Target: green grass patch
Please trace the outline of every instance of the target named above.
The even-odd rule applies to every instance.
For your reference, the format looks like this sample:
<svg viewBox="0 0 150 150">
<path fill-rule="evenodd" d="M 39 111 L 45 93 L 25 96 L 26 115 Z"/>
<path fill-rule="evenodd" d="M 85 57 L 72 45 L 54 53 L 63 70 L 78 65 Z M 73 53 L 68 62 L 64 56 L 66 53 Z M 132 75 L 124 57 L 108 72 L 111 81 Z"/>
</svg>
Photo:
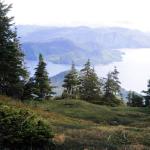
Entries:
<svg viewBox="0 0 150 150">
<path fill-rule="evenodd" d="M 102 149 L 113 150 L 149 150 L 150 144 L 150 112 L 149 108 L 134 108 L 125 106 L 121 107 L 109 107 L 92 104 L 79 100 L 60 100 L 38 101 L 27 101 L 23 103 L 4 97 L 0 97 L 0 102 L 8 106 L 19 109 L 28 109 L 41 118 L 46 121 L 48 126 L 52 127 L 53 131 L 55 132 L 54 141 L 56 145 L 56 149 L 67 150 L 81 150 L 85 149 L 92 150 L 97 150 Z"/>
</svg>

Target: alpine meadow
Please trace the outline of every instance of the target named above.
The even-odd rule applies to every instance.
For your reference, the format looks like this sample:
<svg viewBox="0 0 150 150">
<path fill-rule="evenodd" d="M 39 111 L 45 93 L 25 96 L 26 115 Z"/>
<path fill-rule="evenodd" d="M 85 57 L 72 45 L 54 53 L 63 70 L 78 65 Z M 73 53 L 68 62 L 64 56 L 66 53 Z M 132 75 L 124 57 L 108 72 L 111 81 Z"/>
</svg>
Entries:
<svg viewBox="0 0 150 150">
<path fill-rule="evenodd" d="M 150 150 L 150 63 L 149 59 L 150 53 L 150 23 L 142 17 L 147 14 L 147 0 L 142 0 L 131 2 L 123 0 L 123 5 L 118 0 L 114 0 L 114 3 L 102 0 L 76 0 L 64 0 L 60 1 L 46 0 L 45 1 L 25 0 L 20 1 L 14 0 L 0 0 L 0 150 Z M 139 12 L 138 7 L 144 12 Z"/>
</svg>

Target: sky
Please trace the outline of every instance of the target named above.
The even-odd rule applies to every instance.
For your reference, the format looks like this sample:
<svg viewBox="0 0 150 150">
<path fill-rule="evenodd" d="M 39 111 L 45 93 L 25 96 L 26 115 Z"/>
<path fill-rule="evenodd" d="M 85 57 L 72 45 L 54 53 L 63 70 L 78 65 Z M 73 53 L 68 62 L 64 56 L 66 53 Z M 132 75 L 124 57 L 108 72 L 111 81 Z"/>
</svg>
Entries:
<svg viewBox="0 0 150 150">
<path fill-rule="evenodd" d="M 13 4 L 13 8 L 11 14 L 11 15 L 15 16 L 15 20 L 16 24 L 27 24 L 36 25 L 57 26 L 89 26 L 93 27 L 106 26 L 120 26 L 132 28 L 139 29 L 146 31 L 150 31 L 150 0 L 5 0 L 5 2 Z"/>
</svg>

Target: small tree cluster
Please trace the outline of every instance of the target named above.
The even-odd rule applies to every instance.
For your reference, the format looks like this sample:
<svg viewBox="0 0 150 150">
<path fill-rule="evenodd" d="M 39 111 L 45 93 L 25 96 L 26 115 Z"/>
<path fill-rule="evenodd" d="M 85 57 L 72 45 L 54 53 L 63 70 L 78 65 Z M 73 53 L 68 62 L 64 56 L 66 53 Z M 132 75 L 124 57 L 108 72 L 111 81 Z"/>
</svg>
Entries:
<svg viewBox="0 0 150 150">
<path fill-rule="evenodd" d="M 133 107 L 140 107 L 147 106 L 145 107 L 150 106 L 150 81 L 149 79 L 147 86 L 147 90 L 146 91 L 142 91 L 144 94 L 144 96 L 140 95 L 135 92 L 129 91 L 128 98 L 128 100 L 127 105 Z"/>
<path fill-rule="evenodd" d="M 101 94 L 101 90 L 99 78 L 98 79 L 97 75 L 94 70 L 91 66 L 90 60 L 88 60 L 86 64 L 85 64 L 83 69 L 81 70 L 80 81 L 80 89 L 79 87 L 80 95 L 81 99 L 88 101 L 96 100 L 100 98 Z"/>
<path fill-rule="evenodd" d="M 53 86 L 52 88 L 50 80 L 48 77 L 48 74 L 46 70 L 46 63 L 44 61 L 42 54 L 40 54 L 39 57 L 39 63 L 36 69 L 35 67 L 35 71 L 36 70 L 33 78 L 32 76 L 26 84 L 25 83 L 24 91 L 24 95 L 23 99 L 30 99 L 34 98 L 41 99 L 47 99 L 51 97 L 53 93 L 52 90 Z"/>
<path fill-rule="evenodd" d="M 84 68 L 78 73 L 75 68 L 75 65 L 73 64 L 71 69 L 67 75 L 65 77 L 63 87 L 64 87 L 64 91 L 62 97 L 75 98 L 79 98 L 90 102 L 114 106 L 122 104 L 122 102 L 120 99 L 120 82 L 118 77 L 119 71 L 118 73 L 116 66 L 112 72 L 108 73 L 107 78 L 102 79 L 100 80 L 95 72 L 94 68 L 91 67 L 91 64 L 89 59 L 84 66 Z"/>
</svg>

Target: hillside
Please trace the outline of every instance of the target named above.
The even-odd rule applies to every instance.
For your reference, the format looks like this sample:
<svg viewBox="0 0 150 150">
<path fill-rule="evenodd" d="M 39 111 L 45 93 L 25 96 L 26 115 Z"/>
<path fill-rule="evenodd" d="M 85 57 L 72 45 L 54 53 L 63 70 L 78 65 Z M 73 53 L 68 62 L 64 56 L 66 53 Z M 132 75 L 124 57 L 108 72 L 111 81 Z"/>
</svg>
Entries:
<svg viewBox="0 0 150 150">
<path fill-rule="evenodd" d="M 53 140 L 56 146 L 56 149 L 67 150 L 81 150 L 85 149 L 98 150 L 105 150 L 103 149 L 112 150 L 148 150 L 150 146 L 150 127 L 149 129 L 150 121 L 149 115 L 150 113 L 149 108 L 140 108 L 118 107 L 112 107 L 100 106 L 88 103 L 83 101 L 77 100 L 62 100 L 58 101 L 50 100 L 52 101 L 34 102 L 35 101 L 23 103 L 15 101 L 11 99 L 0 96 L 0 103 L 6 106 L 10 106 L 14 108 L 21 109 L 25 109 L 31 110 L 38 116 L 42 118 L 47 121 L 47 123 L 51 126 L 53 131 L 55 135 Z"/>
<path fill-rule="evenodd" d="M 71 64 L 72 61 L 79 65 L 83 64 L 89 57 L 94 64 L 107 64 L 116 61 L 121 61 L 122 53 L 117 49 L 128 48 L 150 48 L 150 37 L 149 33 L 145 33 L 137 30 L 133 30 L 125 28 L 113 27 L 89 28 L 91 27 L 53 27 L 31 26 L 18 26 L 18 32 L 22 44 L 22 48 L 26 56 L 25 58 L 29 60 L 37 60 L 38 54 L 41 53 L 43 54 L 47 61 L 50 61 L 54 63 L 63 64 Z"/>
</svg>

